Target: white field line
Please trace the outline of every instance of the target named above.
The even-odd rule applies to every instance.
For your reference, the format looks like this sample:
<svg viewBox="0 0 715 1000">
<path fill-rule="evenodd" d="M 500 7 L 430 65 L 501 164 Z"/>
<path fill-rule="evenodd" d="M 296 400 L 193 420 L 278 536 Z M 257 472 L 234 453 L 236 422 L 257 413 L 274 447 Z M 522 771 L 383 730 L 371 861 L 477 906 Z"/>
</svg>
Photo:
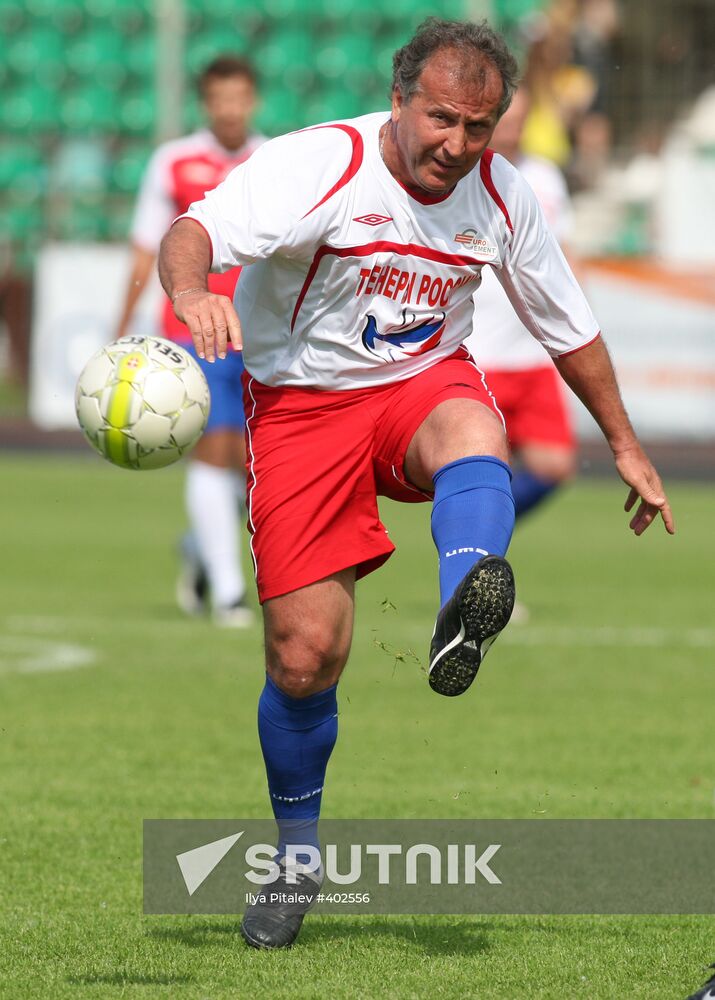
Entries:
<svg viewBox="0 0 715 1000">
<path fill-rule="evenodd" d="M 680 629 L 654 626 L 559 626 L 537 625 L 514 625 L 507 628 L 500 637 L 500 642 L 514 645 L 551 647 L 555 645 L 562 646 L 644 647 L 683 646 L 690 648 L 709 648 L 715 645 L 715 628 L 693 627 Z"/>
<path fill-rule="evenodd" d="M 30 674 L 63 671 L 90 666 L 96 662 L 97 657 L 94 651 L 84 646 L 73 643 L 61 642 L 24 635 L 0 635 L 0 675 L 10 673 Z"/>
<path fill-rule="evenodd" d="M 500 635 L 499 642 L 518 646 L 607 647 L 642 647 L 679 646 L 704 649 L 715 646 L 715 628 L 695 626 L 682 628 L 655 626 L 512 624 Z M 120 617 L 11 615 L 3 619 L 4 631 L 19 633 L 62 633 L 64 638 L 72 630 L 85 630 L 113 632 L 126 629 L 126 621 Z M 387 641 L 400 642 L 407 633 L 413 642 L 428 641 L 432 622 L 426 622 L 418 627 L 413 619 L 407 622 L 401 619 L 398 612 L 388 623 L 386 619 L 379 631 Z M 192 629 L 197 627 L 197 621 L 189 619 L 173 621 L 169 626 L 165 619 L 147 617 L 144 621 L 133 620 L 133 628 L 139 624 L 146 629 Z M 394 640 L 390 640 L 390 631 L 394 632 Z M 356 631 L 361 632 L 359 619 Z"/>
</svg>

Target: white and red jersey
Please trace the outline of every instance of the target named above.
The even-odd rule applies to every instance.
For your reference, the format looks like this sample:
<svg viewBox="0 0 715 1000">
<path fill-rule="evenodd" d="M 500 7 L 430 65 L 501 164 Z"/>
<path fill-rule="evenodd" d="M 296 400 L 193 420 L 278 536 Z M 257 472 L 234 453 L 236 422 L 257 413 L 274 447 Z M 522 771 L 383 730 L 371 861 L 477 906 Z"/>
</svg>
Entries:
<svg viewBox="0 0 715 1000">
<path fill-rule="evenodd" d="M 480 367 L 486 370 L 528 370 L 550 364 L 540 343 L 531 336 L 512 306 L 502 286 L 493 273 L 488 270 L 483 273 L 483 279 L 479 294 L 475 297 L 474 330 L 464 343 Z M 563 174 L 554 163 L 535 156 L 522 156 L 515 165 L 535 194 L 554 237 L 561 243 L 567 243 L 571 232 L 572 222 L 571 204 Z"/>
<path fill-rule="evenodd" d="M 214 271 L 246 264 L 237 288 L 236 303 L 245 334 L 244 358 L 247 371 L 263 384 L 308 386 L 339 390 L 405 379 L 452 355 L 472 330 L 473 300 L 485 265 L 493 268 L 526 326 L 553 357 L 575 350 L 594 339 L 599 330 L 584 297 L 544 219 L 534 195 L 517 170 L 503 158 L 486 151 L 477 167 L 447 194 L 439 197 L 406 189 L 387 169 L 379 153 L 379 131 L 388 114 L 378 113 L 347 121 L 324 124 L 269 141 L 203 200 L 192 205 L 185 216 L 202 224 L 211 239 Z"/>
<path fill-rule="evenodd" d="M 209 129 L 202 129 L 192 134 L 160 145 L 153 153 L 142 181 L 133 219 L 130 236 L 133 244 L 152 253 L 157 253 L 162 238 L 176 216 L 186 211 L 191 203 L 203 198 L 204 194 L 224 180 L 234 167 L 245 161 L 266 138 L 253 134 L 239 150 L 226 150 Z M 174 339 L 190 339 L 187 328 L 175 317 L 168 298 L 164 305 L 162 327 L 164 334 Z M 233 296 L 240 269 L 210 278 L 210 290 Z"/>
</svg>

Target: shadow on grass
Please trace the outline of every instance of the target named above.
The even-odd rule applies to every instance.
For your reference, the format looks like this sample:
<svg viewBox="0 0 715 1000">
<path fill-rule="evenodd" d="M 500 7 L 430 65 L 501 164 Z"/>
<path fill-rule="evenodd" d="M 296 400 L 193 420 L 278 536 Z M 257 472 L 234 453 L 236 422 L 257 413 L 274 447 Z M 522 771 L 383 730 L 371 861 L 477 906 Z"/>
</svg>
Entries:
<svg viewBox="0 0 715 1000">
<path fill-rule="evenodd" d="M 82 975 L 68 977 L 67 982 L 73 985 L 93 985 L 100 984 L 122 986 L 128 985 L 167 986 L 192 983 L 194 981 L 193 977 L 185 975 L 153 975 L 118 971 L 114 973 L 93 974 L 89 973 Z"/>
<path fill-rule="evenodd" d="M 488 935 L 491 925 L 485 921 L 476 921 L 469 917 L 440 917 L 433 920 L 422 917 L 418 920 L 407 917 L 347 917 L 315 916 L 305 921 L 297 945 L 319 947 L 346 940 L 352 944 L 371 943 L 383 945 L 393 945 L 403 951 L 406 946 L 420 954 L 428 956 L 469 955 L 487 951 L 490 946 Z M 146 932 L 155 939 L 177 942 L 192 948 L 215 946 L 226 939 L 226 943 L 243 945 L 240 935 L 240 923 L 236 921 L 225 922 L 214 921 L 183 926 L 152 926 Z"/>
</svg>

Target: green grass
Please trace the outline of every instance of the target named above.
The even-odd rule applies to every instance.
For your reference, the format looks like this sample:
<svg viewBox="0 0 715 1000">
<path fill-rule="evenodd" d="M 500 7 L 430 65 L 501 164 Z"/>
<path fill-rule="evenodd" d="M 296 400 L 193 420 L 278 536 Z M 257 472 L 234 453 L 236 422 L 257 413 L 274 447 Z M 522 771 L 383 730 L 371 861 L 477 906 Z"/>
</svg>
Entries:
<svg viewBox="0 0 715 1000">
<path fill-rule="evenodd" d="M 255 726 L 255 705 L 262 683 L 261 630 L 232 633 L 181 618 L 173 606 L 174 544 L 182 526 L 180 470 L 133 475 L 86 457 L 0 457 L 2 554 L 0 588 L 0 996 L 19 998 L 106 997 L 237 998 L 512 997 L 683 998 L 703 979 L 703 967 L 715 958 L 714 921 L 707 917 L 309 917 L 295 950 L 277 954 L 254 953 L 242 946 L 236 917 L 144 917 L 141 912 L 141 820 L 146 817 L 260 817 L 269 812 Z M 517 533 L 511 552 L 531 623 L 510 629 L 491 653 L 474 689 L 461 699 L 438 699 L 427 687 L 423 667 L 435 608 L 435 567 L 425 506 L 383 508 L 399 551 L 385 568 L 359 585 L 355 648 L 340 688 L 341 734 L 329 770 L 323 814 L 330 817 L 712 817 L 715 773 L 709 717 L 715 694 L 712 658 L 713 488 L 679 485 L 671 490 L 680 532 L 671 539 L 657 526 L 639 540 L 628 535 L 619 484 L 581 482 Z M 60 648 L 68 658 L 86 653 L 94 662 L 62 671 L 43 669 Z"/>
</svg>

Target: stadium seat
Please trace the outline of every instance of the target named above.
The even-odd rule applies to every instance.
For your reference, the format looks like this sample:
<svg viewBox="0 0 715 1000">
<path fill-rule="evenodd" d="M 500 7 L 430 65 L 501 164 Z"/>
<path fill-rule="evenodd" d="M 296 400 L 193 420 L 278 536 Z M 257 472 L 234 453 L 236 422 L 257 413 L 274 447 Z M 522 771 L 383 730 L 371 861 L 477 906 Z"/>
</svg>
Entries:
<svg viewBox="0 0 715 1000">
<path fill-rule="evenodd" d="M 7 65 L 17 76 L 32 79 L 37 82 L 55 85 L 66 76 L 66 64 L 63 38 L 56 30 L 43 26 L 28 26 L 8 41 L 5 58 Z"/>
<path fill-rule="evenodd" d="M 328 121 L 356 117 L 376 109 L 362 97 L 338 85 L 334 87 L 325 89 L 312 98 L 307 107 L 307 115 L 310 122 Z"/>
<path fill-rule="evenodd" d="M 152 83 L 156 69 L 157 53 L 157 44 L 155 32 L 147 32 L 138 34 L 126 40 L 124 66 L 131 74 L 140 78 L 145 82 Z"/>
<path fill-rule="evenodd" d="M 104 205 L 105 219 L 104 233 L 108 239 L 117 241 L 126 242 L 129 236 L 134 207 L 134 197 L 113 197 Z"/>
<path fill-rule="evenodd" d="M 343 65 L 339 74 L 324 72 L 324 76 L 342 79 L 348 90 L 358 94 L 363 94 L 371 90 L 375 79 L 375 41 L 371 34 L 363 31 L 358 33 L 352 32 L 344 32 L 336 36 L 334 46 L 341 53 Z M 336 66 L 339 60 L 335 60 Z M 318 65 L 322 67 L 320 61 Z"/>
<path fill-rule="evenodd" d="M 44 224 L 43 207 L 40 201 L 35 198 L 31 200 L 19 198 L 11 193 L 10 197 L 6 197 L 0 205 L 0 230 L 4 236 L 14 243 L 22 244 L 42 230 Z"/>
<path fill-rule="evenodd" d="M 60 113 L 63 128 L 71 134 L 109 132 L 116 131 L 117 125 L 118 100 L 116 90 L 103 83 L 95 85 L 76 86 L 63 94 Z"/>
<path fill-rule="evenodd" d="M 47 179 L 47 165 L 37 144 L 22 139 L 5 141 L 0 144 L 0 191 L 13 192 L 23 191 L 36 194 L 45 190 Z"/>
<path fill-rule="evenodd" d="M 111 168 L 110 179 L 112 190 L 119 193 L 133 195 L 137 192 L 147 163 L 153 149 L 152 145 L 142 142 L 125 144 L 114 157 Z"/>
<path fill-rule="evenodd" d="M 27 17 L 27 11 L 25 3 L 21 0 L 0 0 L 0 34 L 4 34 L 9 38 L 11 34 L 20 29 L 26 21 Z"/>
<path fill-rule="evenodd" d="M 70 45 L 67 52 L 67 62 L 73 73 L 96 83 L 101 83 L 113 86 L 121 82 L 128 74 L 125 66 L 126 52 L 126 39 L 106 25 L 101 27 L 94 27 L 80 33 Z"/>
<path fill-rule="evenodd" d="M 153 134 L 156 118 L 156 98 L 152 90 L 139 88 L 123 94 L 119 103 L 118 130 L 137 135 L 149 135 Z"/>
<path fill-rule="evenodd" d="M 187 52 L 187 65 L 192 76 L 196 76 L 216 56 L 228 53 L 250 53 L 252 45 L 249 35 L 243 32 L 237 27 L 229 31 L 224 30 L 218 31 L 212 28 L 188 39 Z"/>
<path fill-rule="evenodd" d="M 102 239 L 106 234 L 107 225 L 104 209 L 104 200 L 100 197 L 78 198 L 68 199 L 59 205 L 53 213 L 51 231 L 53 236 L 62 239 L 80 241 Z"/>
<path fill-rule="evenodd" d="M 315 79 L 317 50 L 314 37 L 306 27 L 298 31 L 286 29 L 272 33 L 268 38 L 266 43 L 257 53 L 256 62 L 265 81 L 279 81 L 287 88 L 294 88 L 303 93 L 310 89 Z"/>
<path fill-rule="evenodd" d="M 58 97 L 56 89 L 30 82 L 6 91 L 0 104 L 0 125 L 10 132 L 44 131 L 53 133 L 58 127 Z"/>
<path fill-rule="evenodd" d="M 259 129 L 272 136 L 292 131 L 309 123 L 306 103 L 295 91 L 289 88 L 275 85 L 264 90 L 262 94 L 261 103 L 256 120 L 256 124 Z"/>
</svg>

